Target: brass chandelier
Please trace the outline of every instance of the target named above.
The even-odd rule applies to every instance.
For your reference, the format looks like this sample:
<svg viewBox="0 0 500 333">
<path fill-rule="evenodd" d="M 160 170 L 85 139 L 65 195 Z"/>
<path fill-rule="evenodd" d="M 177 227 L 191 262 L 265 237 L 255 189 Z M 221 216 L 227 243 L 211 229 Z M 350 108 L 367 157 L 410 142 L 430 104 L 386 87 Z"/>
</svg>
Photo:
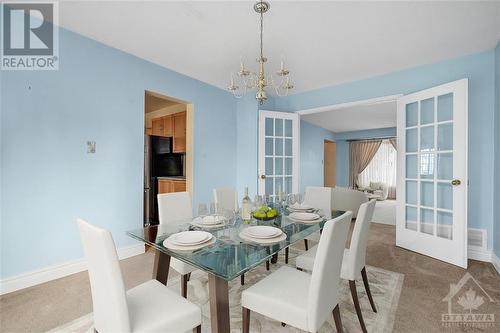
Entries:
<svg viewBox="0 0 500 333">
<path fill-rule="evenodd" d="M 230 84 L 227 88 L 237 98 L 243 97 L 249 89 L 251 90 L 256 89 L 256 98 L 261 106 L 267 98 L 266 87 L 269 86 L 273 87 L 278 96 L 284 96 L 288 95 L 289 91 L 294 87 L 291 83 L 289 74 L 289 70 L 285 68 L 283 60 L 282 59 L 280 69 L 276 74 L 279 78 L 279 84 L 274 81 L 273 75 L 266 77 L 265 70 L 265 63 L 268 61 L 263 52 L 263 14 L 269 10 L 270 4 L 265 1 L 259 1 L 253 5 L 253 10 L 260 15 L 260 55 L 257 59 L 259 66 L 259 73 L 252 72 L 246 69 L 242 60 L 240 63 L 240 69 L 237 73 L 236 77 L 231 72 Z"/>
</svg>

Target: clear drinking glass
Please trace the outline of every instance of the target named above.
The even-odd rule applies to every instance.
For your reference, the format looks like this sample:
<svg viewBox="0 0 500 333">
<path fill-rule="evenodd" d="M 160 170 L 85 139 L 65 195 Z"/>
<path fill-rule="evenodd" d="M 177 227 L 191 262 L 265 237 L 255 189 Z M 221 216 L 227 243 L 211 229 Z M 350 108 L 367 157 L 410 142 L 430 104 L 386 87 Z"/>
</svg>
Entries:
<svg viewBox="0 0 500 333">
<path fill-rule="evenodd" d="M 294 196 L 296 196 L 296 202 L 300 205 L 302 205 L 304 202 L 304 195 L 300 194 L 302 193 L 298 193 Z"/>
<path fill-rule="evenodd" d="M 254 204 L 256 209 L 262 206 L 263 202 L 263 197 L 260 195 L 256 195 L 254 199 Z"/>
<path fill-rule="evenodd" d="M 208 211 L 207 206 L 205 203 L 200 203 L 198 206 L 198 216 L 202 218 L 208 215 Z"/>
<path fill-rule="evenodd" d="M 294 194 L 290 193 L 291 194 L 288 194 L 286 199 L 287 201 L 287 205 L 289 206 L 293 206 L 296 202 L 296 198 Z"/>
</svg>

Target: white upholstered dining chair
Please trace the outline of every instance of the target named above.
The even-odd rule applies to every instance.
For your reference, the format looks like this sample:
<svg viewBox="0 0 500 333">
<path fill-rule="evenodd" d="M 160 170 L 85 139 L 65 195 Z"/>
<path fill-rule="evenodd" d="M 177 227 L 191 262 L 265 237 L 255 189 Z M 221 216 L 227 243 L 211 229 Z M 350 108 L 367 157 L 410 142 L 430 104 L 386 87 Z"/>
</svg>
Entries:
<svg viewBox="0 0 500 333">
<path fill-rule="evenodd" d="M 160 224 L 181 224 L 190 221 L 193 217 L 191 200 L 189 192 L 175 192 L 173 193 L 168 193 L 158 194 L 158 204 L 159 220 Z M 183 297 L 187 297 L 187 283 L 190 277 L 190 273 L 197 269 L 193 266 L 185 263 L 177 259 L 172 257 L 170 261 L 170 266 L 181 275 L 181 294 Z"/>
<path fill-rule="evenodd" d="M 344 256 L 341 273 L 341 278 L 349 281 L 350 288 L 357 315 L 363 332 L 366 332 L 366 327 L 362 315 L 357 294 L 355 280 L 361 275 L 369 301 L 374 312 L 377 312 L 371 293 L 365 267 L 366 252 L 369 228 L 372 218 L 376 200 L 372 200 L 361 205 L 359 209 L 357 218 L 354 226 L 349 249 L 344 249 Z M 317 256 L 318 247 L 316 246 L 296 258 L 296 268 L 303 270 L 314 271 L 315 259 Z"/>
<path fill-rule="evenodd" d="M 243 325 L 243 333 L 249 333 L 250 311 L 256 312 L 281 322 L 309 332 L 317 332 L 332 312 L 338 333 L 343 331 L 340 315 L 339 304 L 339 281 L 344 249 L 352 213 L 347 212 L 341 216 L 326 222 L 324 226 L 322 236 L 318 245 L 317 257 L 314 263 L 314 268 L 311 274 L 296 270 L 288 266 L 283 266 L 254 285 L 243 291 L 242 295 Z"/>
<path fill-rule="evenodd" d="M 224 210 L 229 210 L 235 212 L 238 210 L 238 197 L 237 193 L 235 189 L 230 187 L 219 188 L 213 189 L 213 195 L 215 204 L 220 208 Z"/>
<path fill-rule="evenodd" d="M 319 213 L 329 219 L 331 218 L 332 210 L 332 188 L 328 187 L 318 187 L 308 186 L 305 190 L 304 203 L 312 206 L 317 209 L 319 209 Z M 319 231 L 307 236 L 304 240 L 304 246 L 307 252 L 309 248 L 309 240 L 319 241 L 320 237 L 320 233 Z M 285 250 L 285 263 L 288 264 L 289 251 L 287 247 Z"/>
<path fill-rule="evenodd" d="M 156 280 L 150 280 L 127 291 L 125 289 L 114 242 L 110 232 L 94 226 L 83 220 L 77 220 L 85 256 L 87 261 L 92 295 L 94 327 L 98 333 L 117 332 L 184 332 L 190 330 L 201 333 L 201 308 L 181 297 Z"/>
</svg>

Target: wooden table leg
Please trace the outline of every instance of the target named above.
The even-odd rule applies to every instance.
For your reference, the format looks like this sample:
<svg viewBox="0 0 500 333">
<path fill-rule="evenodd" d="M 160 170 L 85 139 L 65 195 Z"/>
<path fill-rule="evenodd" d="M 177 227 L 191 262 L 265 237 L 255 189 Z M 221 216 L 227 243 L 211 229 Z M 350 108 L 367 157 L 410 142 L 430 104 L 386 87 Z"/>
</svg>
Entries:
<svg viewBox="0 0 500 333">
<path fill-rule="evenodd" d="M 228 282 L 221 278 L 209 273 L 208 275 L 209 281 L 210 314 L 211 320 L 211 331 L 214 333 L 230 333 L 229 299 L 228 290 Z"/>
<path fill-rule="evenodd" d="M 153 273 L 153 278 L 166 285 L 167 283 L 170 264 L 170 256 L 160 251 L 155 249 L 155 255 Z"/>
</svg>

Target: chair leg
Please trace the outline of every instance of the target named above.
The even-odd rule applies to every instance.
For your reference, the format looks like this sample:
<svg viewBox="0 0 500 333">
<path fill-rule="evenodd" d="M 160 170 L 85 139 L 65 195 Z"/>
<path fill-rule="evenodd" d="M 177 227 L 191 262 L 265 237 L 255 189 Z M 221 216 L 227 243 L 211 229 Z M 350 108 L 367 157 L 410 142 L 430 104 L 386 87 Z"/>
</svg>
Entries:
<svg viewBox="0 0 500 333">
<path fill-rule="evenodd" d="M 245 283 L 245 276 L 243 273 L 240 277 L 240 284 L 243 286 Z"/>
<path fill-rule="evenodd" d="M 266 270 L 269 271 L 270 269 L 270 264 L 269 260 L 267 261 L 266 262 Z"/>
<path fill-rule="evenodd" d="M 250 310 L 244 307 L 242 307 L 242 319 L 243 317 L 242 332 L 245 333 L 249 333 L 250 323 Z"/>
<path fill-rule="evenodd" d="M 343 328 L 340 314 L 339 305 L 337 304 L 335 308 L 333 310 L 333 315 L 337 332 L 338 333 L 343 333 Z"/>
<path fill-rule="evenodd" d="M 187 276 L 187 281 L 190 281 L 191 273 L 188 273 Z"/>
<path fill-rule="evenodd" d="M 187 298 L 187 290 L 188 274 L 186 274 L 181 276 L 181 293 L 182 297 Z"/>
<path fill-rule="evenodd" d="M 197 327 L 193 329 L 193 333 L 201 333 L 201 325 L 197 326 Z"/>
<path fill-rule="evenodd" d="M 349 282 L 351 293 L 358 318 L 363 332 L 367 333 L 366 327 L 363 319 L 357 294 L 355 281 L 351 280 L 349 280 Z"/>
<path fill-rule="evenodd" d="M 288 246 L 285 250 L 285 264 L 288 264 L 289 256 L 289 250 Z"/>
<path fill-rule="evenodd" d="M 376 313 L 377 311 L 375 304 L 373 300 L 368 281 L 365 267 L 362 268 L 361 273 L 364 284 L 365 289 L 371 305 L 373 311 Z"/>
<path fill-rule="evenodd" d="M 308 249 L 308 240 L 306 239 L 304 239 L 304 244 L 306 252 Z"/>
</svg>

